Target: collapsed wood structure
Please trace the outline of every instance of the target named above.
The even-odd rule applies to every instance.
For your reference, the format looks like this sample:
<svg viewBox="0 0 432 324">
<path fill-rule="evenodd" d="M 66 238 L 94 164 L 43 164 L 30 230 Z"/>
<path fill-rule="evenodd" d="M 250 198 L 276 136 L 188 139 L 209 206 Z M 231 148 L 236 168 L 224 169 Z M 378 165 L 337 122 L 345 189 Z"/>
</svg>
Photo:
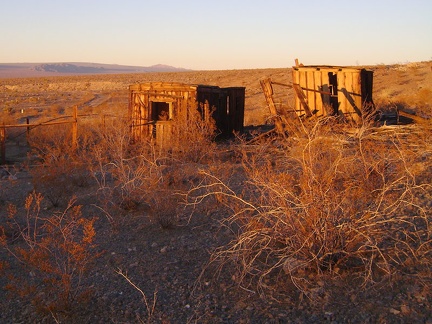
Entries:
<svg viewBox="0 0 432 324">
<path fill-rule="evenodd" d="M 198 111 L 203 119 L 214 118 L 219 135 L 230 135 L 234 132 L 242 132 L 244 125 L 245 87 L 233 87 L 221 88 L 217 86 L 201 85 L 193 85 L 181 83 L 149 82 L 150 83 L 134 84 L 129 87 L 130 92 L 129 109 L 134 140 L 153 139 L 159 145 L 170 145 L 168 143 L 177 132 L 176 125 L 186 122 L 192 117 L 192 110 Z"/>
<path fill-rule="evenodd" d="M 260 81 L 267 102 L 272 115 L 277 116 L 283 115 L 285 112 L 277 111 L 273 98 L 273 83 L 290 87 L 294 90 L 295 98 L 294 108 L 291 111 L 301 118 L 331 116 L 339 116 L 342 120 L 352 122 L 357 124 L 361 122 L 362 117 L 373 112 L 374 108 L 372 96 L 373 84 L 373 71 L 368 70 L 361 68 L 353 68 L 326 66 L 305 66 L 297 64 L 292 69 L 292 85 L 276 83 L 269 78 Z M 276 127 L 282 127 L 277 124 Z"/>
</svg>

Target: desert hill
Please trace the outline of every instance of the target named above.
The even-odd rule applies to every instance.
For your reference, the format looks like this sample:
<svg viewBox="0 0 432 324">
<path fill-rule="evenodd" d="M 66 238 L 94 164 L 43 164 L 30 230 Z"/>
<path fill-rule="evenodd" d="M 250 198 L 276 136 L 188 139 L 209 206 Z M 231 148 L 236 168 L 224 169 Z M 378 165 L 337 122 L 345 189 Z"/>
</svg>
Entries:
<svg viewBox="0 0 432 324">
<path fill-rule="evenodd" d="M 0 78 L 34 77 L 55 76 L 80 75 L 101 74 L 137 73 L 158 72 L 175 72 L 188 71 L 187 69 L 174 67 L 168 65 L 160 64 L 144 67 L 146 66 L 134 66 L 111 64 L 92 63 L 72 62 L 61 62 L 59 63 L 0 63 Z"/>
</svg>

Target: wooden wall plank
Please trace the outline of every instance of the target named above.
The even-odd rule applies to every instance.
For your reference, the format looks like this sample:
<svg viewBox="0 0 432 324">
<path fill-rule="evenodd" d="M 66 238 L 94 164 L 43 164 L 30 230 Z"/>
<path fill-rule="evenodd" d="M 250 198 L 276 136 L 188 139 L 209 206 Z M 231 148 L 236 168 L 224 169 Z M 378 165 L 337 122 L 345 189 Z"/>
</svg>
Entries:
<svg viewBox="0 0 432 324">
<path fill-rule="evenodd" d="M 319 107 L 316 106 L 315 97 L 315 92 L 306 90 L 305 93 L 307 100 L 307 102 L 308 106 L 312 109 L 312 113 L 315 110 L 319 110 Z M 306 72 L 306 77 L 307 79 L 306 84 L 306 88 L 315 90 L 315 71 L 313 70 L 309 70 L 307 71 Z"/>
<path fill-rule="evenodd" d="M 338 95 L 339 111 L 339 115 L 340 115 L 346 119 L 347 119 L 347 113 L 348 113 L 346 97 L 344 93 L 346 90 L 346 82 L 345 78 L 346 78 L 345 72 L 341 71 L 337 73 L 337 83 L 338 85 L 337 89 Z"/>
<path fill-rule="evenodd" d="M 326 114 L 325 110 L 323 106 L 322 96 L 320 92 L 315 92 L 314 95 L 314 106 L 312 106 L 312 110 L 315 110 L 317 116 L 325 116 Z M 322 84 L 326 82 L 323 78 L 322 72 L 319 68 L 314 71 L 314 87 L 313 89 L 320 91 L 322 90 Z"/>
</svg>

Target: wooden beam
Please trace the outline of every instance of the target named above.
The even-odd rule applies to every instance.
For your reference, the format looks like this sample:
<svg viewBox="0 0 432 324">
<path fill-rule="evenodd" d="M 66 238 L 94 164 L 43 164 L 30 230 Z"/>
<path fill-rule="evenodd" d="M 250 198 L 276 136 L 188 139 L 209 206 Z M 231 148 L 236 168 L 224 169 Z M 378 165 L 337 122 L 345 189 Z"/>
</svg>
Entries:
<svg viewBox="0 0 432 324">
<path fill-rule="evenodd" d="M 398 115 L 411 119 L 416 122 L 420 124 L 424 124 L 429 123 L 431 122 L 427 119 L 417 115 L 411 114 L 402 110 L 398 110 Z"/>
<path fill-rule="evenodd" d="M 299 99 L 305 110 L 307 118 L 312 116 L 312 112 L 307 102 L 306 96 L 305 95 L 302 89 L 299 84 L 293 84 L 293 87 L 295 91 L 297 96 Z"/>
<path fill-rule="evenodd" d="M 286 84 L 272 81 L 270 82 L 273 84 L 287 87 L 292 88 L 292 85 L 290 84 Z"/>
<path fill-rule="evenodd" d="M 69 124 L 75 122 L 70 120 L 69 120 L 67 121 L 48 122 L 47 122 L 23 124 L 10 124 L 2 125 L 2 128 L 14 128 L 19 127 L 17 128 L 24 127 L 35 127 L 39 126 L 52 125 Z"/>
<path fill-rule="evenodd" d="M 283 134 L 284 132 L 283 124 L 282 124 L 279 113 L 277 111 L 273 98 L 273 93 L 272 82 L 270 78 L 266 78 L 268 79 L 264 79 L 260 80 L 260 82 L 265 98 L 270 111 L 271 115 L 275 117 L 274 122 L 275 122 L 275 126 L 278 133 Z"/>
</svg>

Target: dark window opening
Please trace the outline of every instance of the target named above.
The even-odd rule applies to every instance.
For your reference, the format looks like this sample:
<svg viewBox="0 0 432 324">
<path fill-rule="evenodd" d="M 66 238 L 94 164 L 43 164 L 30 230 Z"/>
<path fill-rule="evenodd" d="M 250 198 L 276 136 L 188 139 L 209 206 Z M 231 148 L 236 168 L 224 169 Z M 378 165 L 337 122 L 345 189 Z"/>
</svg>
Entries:
<svg viewBox="0 0 432 324">
<path fill-rule="evenodd" d="M 157 121 L 168 121 L 170 118 L 170 104 L 167 102 L 152 102 L 151 105 L 152 116 L 152 120 Z"/>
</svg>

